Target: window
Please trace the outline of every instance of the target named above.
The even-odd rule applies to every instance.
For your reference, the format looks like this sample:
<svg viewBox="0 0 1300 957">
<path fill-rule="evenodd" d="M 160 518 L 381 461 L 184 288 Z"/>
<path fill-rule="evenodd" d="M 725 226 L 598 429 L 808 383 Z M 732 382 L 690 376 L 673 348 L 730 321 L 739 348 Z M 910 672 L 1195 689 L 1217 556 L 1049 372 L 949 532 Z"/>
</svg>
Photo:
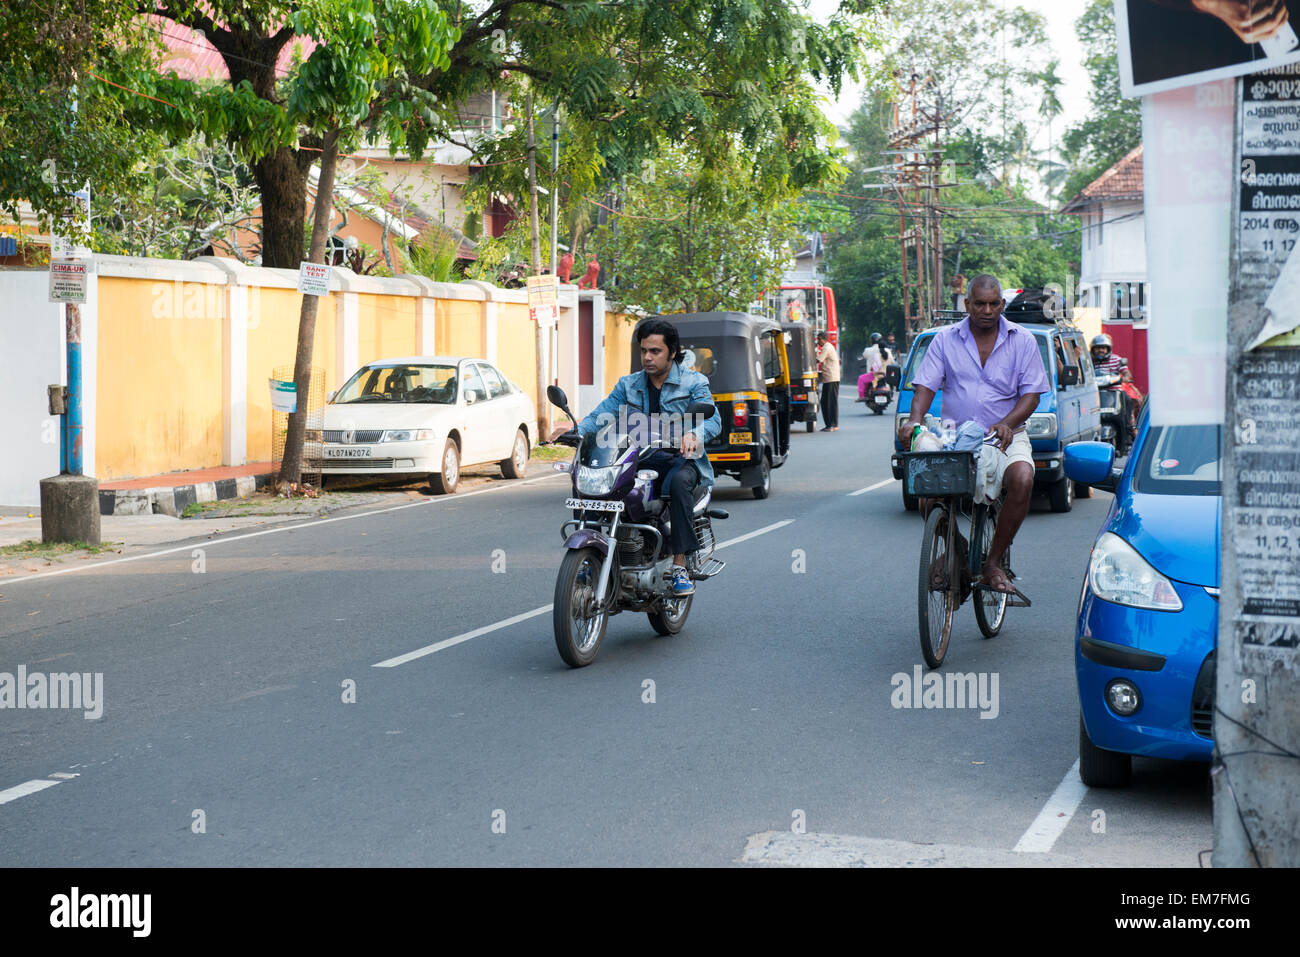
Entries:
<svg viewBox="0 0 1300 957">
<path fill-rule="evenodd" d="M 777 350 L 777 337 L 780 333 L 774 332 L 763 334 L 761 343 L 764 379 L 775 380 L 780 379 L 782 374 L 779 354 Z"/>
<path fill-rule="evenodd" d="M 683 357 L 682 365 L 684 369 L 696 371 L 711 379 L 716 370 L 716 358 L 713 348 L 702 346 L 682 345 Z"/>
<path fill-rule="evenodd" d="M 1138 491 L 1157 494 L 1221 495 L 1221 463 L 1222 431 L 1219 425 L 1153 427 L 1147 438 L 1134 477 Z"/>
<path fill-rule="evenodd" d="M 505 388 L 496 370 L 492 367 L 488 365 L 480 363 L 477 367 L 487 385 L 488 395 L 489 399 L 493 399 L 505 393 Z"/>
<path fill-rule="evenodd" d="M 337 404 L 344 403 L 386 401 L 452 404 L 455 400 L 455 367 L 443 365 L 409 365 L 398 364 L 366 367 L 358 371 L 339 391 L 333 401 Z"/>
<path fill-rule="evenodd" d="M 477 366 L 472 363 L 467 363 L 463 366 L 464 378 L 462 384 L 462 392 L 467 402 L 476 402 L 485 400 L 488 396 L 486 388 L 477 370 Z"/>
</svg>

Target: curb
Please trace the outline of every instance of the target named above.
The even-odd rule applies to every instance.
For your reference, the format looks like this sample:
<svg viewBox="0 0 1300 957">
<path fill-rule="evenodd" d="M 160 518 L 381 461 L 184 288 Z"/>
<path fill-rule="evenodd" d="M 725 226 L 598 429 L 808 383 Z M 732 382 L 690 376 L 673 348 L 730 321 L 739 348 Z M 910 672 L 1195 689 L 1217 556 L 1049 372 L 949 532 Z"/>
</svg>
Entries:
<svg viewBox="0 0 1300 957">
<path fill-rule="evenodd" d="M 135 489 L 99 489 L 100 516 L 161 514 L 177 517 L 191 504 L 244 497 L 273 483 L 277 473 L 269 472 L 262 474 L 243 476 L 185 485 Z"/>
</svg>

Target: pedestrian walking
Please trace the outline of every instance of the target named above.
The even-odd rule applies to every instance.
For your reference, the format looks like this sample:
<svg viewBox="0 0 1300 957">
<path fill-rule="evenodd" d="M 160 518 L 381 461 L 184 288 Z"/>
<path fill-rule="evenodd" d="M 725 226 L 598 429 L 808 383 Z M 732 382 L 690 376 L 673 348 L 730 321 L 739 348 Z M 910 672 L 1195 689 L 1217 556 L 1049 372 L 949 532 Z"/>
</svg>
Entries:
<svg viewBox="0 0 1300 957">
<path fill-rule="evenodd" d="M 822 431 L 838 431 L 838 394 L 840 378 L 840 359 L 836 350 L 829 342 L 827 333 L 818 331 L 816 355 L 819 365 L 819 379 L 822 388 L 821 405 L 826 424 Z"/>
</svg>

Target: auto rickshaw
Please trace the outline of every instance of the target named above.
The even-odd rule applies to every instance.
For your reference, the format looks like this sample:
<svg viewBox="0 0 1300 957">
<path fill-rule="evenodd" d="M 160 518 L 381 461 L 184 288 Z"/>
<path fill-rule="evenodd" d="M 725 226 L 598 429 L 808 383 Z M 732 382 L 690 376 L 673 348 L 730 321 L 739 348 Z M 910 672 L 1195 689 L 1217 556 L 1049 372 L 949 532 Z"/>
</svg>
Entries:
<svg viewBox="0 0 1300 957">
<path fill-rule="evenodd" d="M 700 372 L 709 379 L 712 395 L 722 420 L 722 432 L 704 447 L 716 474 L 737 477 L 742 488 L 750 488 L 755 498 L 764 499 L 770 494 L 771 470 L 784 464 L 788 455 L 791 406 L 790 366 L 781 325 L 772 320 L 740 312 L 691 313 L 652 317 L 671 322 L 679 332 L 683 368 Z M 642 367 L 634 331 L 633 338 L 632 371 L 640 371 Z"/>
<path fill-rule="evenodd" d="M 815 336 L 812 324 L 802 321 L 783 321 L 781 325 L 785 334 L 791 381 L 790 393 L 791 417 L 792 423 L 805 422 L 807 432 L 815 432 L 819 410 L 818 378 Z"/>
</svg>

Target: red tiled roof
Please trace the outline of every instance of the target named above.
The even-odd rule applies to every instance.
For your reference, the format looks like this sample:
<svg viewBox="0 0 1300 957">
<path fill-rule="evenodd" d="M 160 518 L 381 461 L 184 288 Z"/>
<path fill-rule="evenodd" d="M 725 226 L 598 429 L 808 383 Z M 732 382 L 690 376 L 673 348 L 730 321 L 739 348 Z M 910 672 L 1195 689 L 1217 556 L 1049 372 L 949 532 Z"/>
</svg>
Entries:
<svg viewBox="0 0 1300 957">
<path fill-rule="evenodd" d="M 1143 182 L 1142 145 L 1138 145 L 1091 183 L 1086 186 L 1062 208 L 1062 212 L 1074 212 L 1105 201 L 1141 199 L 1143 195 Z"/>
<path fill-rule="evenodd" d="M 168 54 L 160 66 L 160 72 L 174 71 L 180 78 L 192 80 L 209 79 L 230 79 L 223 57 L 201 32 L 162 17 L 148 17 L 161 34 Z M 301 49 L 302 59 L 308 57 L 318 44 L 312 39 L 300 36 L 291 38 L 282 49 L 276 63 L 276 74 L 282 77 L 288 73 L 293 60 L 295 48 Z"/>
</svg>

